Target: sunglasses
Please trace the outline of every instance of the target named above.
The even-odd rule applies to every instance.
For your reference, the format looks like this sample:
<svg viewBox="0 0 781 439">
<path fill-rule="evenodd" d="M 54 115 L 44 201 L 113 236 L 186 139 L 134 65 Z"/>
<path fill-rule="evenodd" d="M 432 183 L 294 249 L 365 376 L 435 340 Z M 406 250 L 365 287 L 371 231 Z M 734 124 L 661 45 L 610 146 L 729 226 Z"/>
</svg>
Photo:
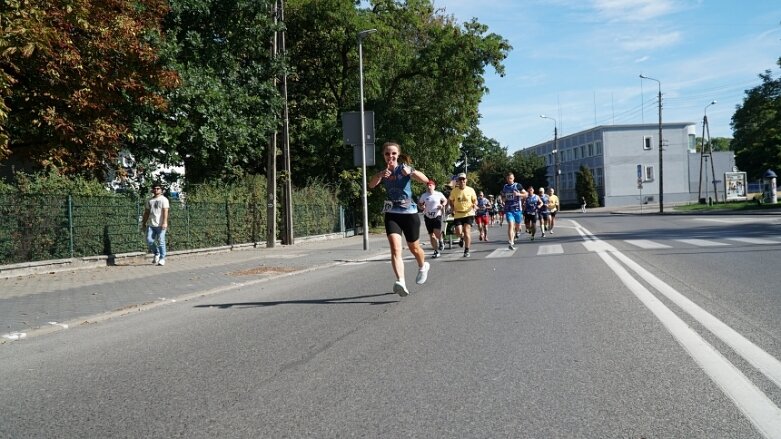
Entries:
<svg viewBox="0 0 781 439">
<path fill-rule="evenodd" d="M 467 179 L 465 178 L 458 178 L 458 181 L 464 181 Z"/>
</svg>

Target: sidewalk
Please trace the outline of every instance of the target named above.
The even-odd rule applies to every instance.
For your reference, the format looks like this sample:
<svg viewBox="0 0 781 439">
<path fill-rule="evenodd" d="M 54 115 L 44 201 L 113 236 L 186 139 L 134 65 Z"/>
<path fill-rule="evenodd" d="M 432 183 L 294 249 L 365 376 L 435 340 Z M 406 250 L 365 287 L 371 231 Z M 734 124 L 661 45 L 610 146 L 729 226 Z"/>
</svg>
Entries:
<svg viewBox="0 0 781 439">
<path fill-rule="evenodd" d="M 6 278 L 0 278 L 0 344 L 85 323 L 91 323 L 196 295 L 215 293 L 325 267 L 346 261 L 361 260 L 388 253 L 385 235 L 371 235 L 369 241 L 369 251 L 363 251 L 363 236 L 297 241 L 294 245 L 283 246 L 218 250 L 210 253 L 169 254 L 166 266 L 151 266 L 151 255 L 124 258 L 115 265 Z"/>
</svg>

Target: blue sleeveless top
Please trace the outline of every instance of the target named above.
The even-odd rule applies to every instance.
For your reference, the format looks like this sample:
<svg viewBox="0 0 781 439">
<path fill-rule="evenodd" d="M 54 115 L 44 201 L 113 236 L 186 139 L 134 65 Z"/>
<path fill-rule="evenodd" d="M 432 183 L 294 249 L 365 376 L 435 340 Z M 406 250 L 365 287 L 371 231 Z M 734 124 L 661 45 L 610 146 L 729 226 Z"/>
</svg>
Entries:
<svg viewBox="0 0 781 439">
<path fill-rule="evenodd" d="M 398 165 L 393 171 L 390 177 L 383 179 L 384 186 L 386 190 L 386 198 L 383 208 L 383 213 L 391 213 L 414 214 L 418 213 L 417 205 L 412 201 L 411 174 L 406 176 L 402 175 L 402 165 Z"/>
</svg>

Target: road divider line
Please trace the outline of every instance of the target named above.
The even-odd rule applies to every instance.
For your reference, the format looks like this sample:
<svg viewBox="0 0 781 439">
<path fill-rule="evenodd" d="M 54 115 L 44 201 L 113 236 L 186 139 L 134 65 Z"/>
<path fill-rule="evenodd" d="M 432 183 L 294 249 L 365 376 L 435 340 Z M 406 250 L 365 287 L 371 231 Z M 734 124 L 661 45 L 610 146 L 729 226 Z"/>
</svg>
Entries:
<svg viewBox="0 0 781 439">
<path fill-rule="evenodd" d="M 584 241 L 584 246 L 598 255 L 640 301 L 654 314 L 671 334 L 711 379 L 736 405 L 760 432 L 766 438 L 781 439 L 781 410 L 752 382 L 736 367 L 671 310 L 667 307 L 620 264 L 622 263 L 699 322 L 775 383 L 781 386 L 781 363 L 776 359 L 681 294 L 607 243 L 603 243 L 590 232 L 572 220 Z"/>
</svg>

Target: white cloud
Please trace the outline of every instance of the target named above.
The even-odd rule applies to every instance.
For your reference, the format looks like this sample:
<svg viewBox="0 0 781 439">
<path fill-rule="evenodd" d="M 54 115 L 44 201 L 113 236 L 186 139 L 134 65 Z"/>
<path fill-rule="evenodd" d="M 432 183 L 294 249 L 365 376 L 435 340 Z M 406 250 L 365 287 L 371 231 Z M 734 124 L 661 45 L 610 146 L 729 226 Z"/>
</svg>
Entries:
<svg viewBox="0 0 781 439">
<path fill-rule="evenodd" d="M 676 9 L 672 1 L 668 0 L 594 0 L 593 6 L 603 18 L 613 21 L 627 21 L 631 22 L 646 21 L 672 13 Z"/>
<path fill-rule="evenodd" d="M 639 51 L 649 51 L 672 46 L 681 41 L 681 33 L 677 31 L 671 31 L 653 35 L 648 35 L 641 38 L 633 37 L 624 37 L 618 43 L 624 50 L 632 52 Z"/>
<path fill-rule="evenodd" d="M 635 59 L 635 63 L 642 63 L 649 60 L 651 58 L 648 56 L 645 56 Z"/>
</svg>

